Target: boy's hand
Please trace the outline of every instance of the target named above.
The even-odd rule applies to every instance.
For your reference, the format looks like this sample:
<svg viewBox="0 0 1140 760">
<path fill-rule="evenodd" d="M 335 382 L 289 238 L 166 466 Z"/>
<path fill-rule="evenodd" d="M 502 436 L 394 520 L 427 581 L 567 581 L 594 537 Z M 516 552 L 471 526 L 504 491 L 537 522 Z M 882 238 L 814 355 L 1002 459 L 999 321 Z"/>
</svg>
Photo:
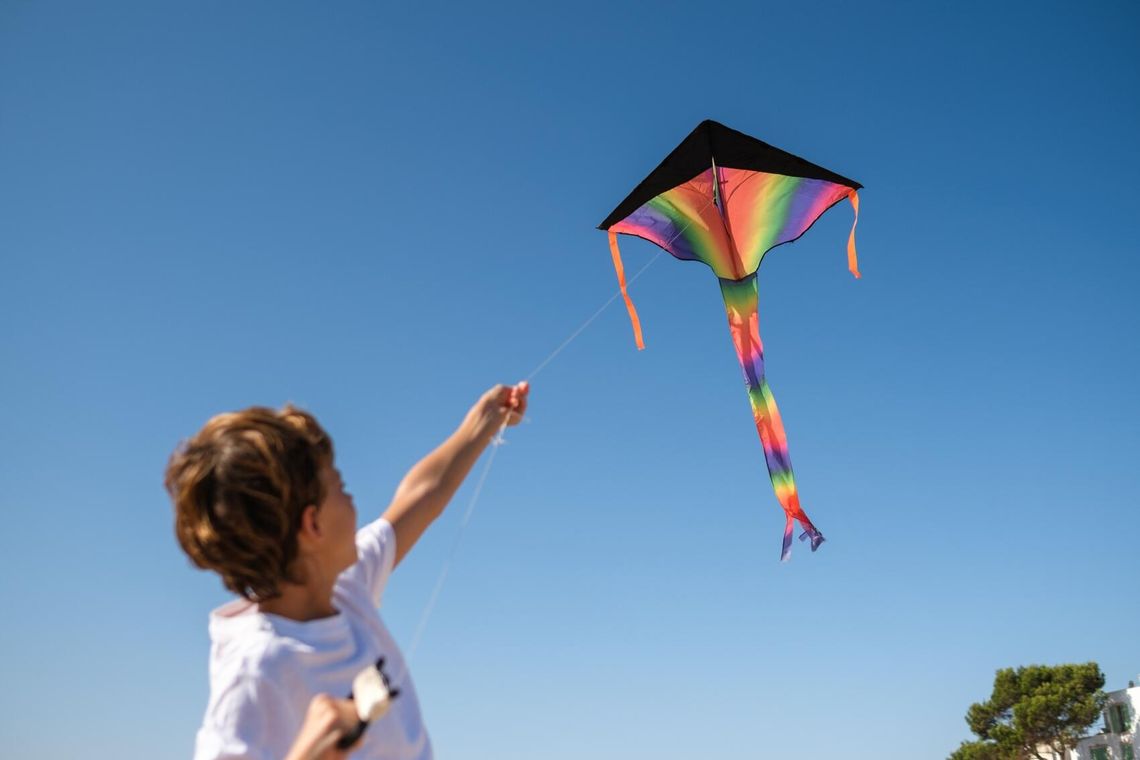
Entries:
<svg viewBox="0 0 1140 760">
<path fill-rule="evenodd" d="M 528 382 L 524 381 L 512 386 L 497 385 L 485 392 L 468 414 L 466 422 L 473 427 L 477 438 L 489 440 L 505 424 L 509 426 L 517 425 L 525 415 L 530 387 Z"/>
<path fill-rule="evenodd" d="M 358 719 L 355 703 L 349 699 L 338 699 L 325 694 L 318 694 L 311 701 L 303 724 L 285 760 L 341 760 L 348 757 L 348 752 L 355 747 L 340 750 L 335 748 L 336 740 L 356 727 Z"/>
</svg>

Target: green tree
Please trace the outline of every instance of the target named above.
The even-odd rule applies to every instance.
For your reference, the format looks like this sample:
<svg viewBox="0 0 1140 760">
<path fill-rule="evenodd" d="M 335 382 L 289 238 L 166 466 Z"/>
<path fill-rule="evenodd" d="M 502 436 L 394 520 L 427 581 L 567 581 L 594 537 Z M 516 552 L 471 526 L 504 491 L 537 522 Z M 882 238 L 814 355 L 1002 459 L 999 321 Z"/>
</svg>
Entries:
<svg viewBox="0 0 1140 760">
<path fill-rule="evenodd" d="M 1065 757 L 1100 715 L 1105 703 L 1104 676 L 1095 662 L 1052 666 L 1035 665 L 997 671 L 991 696 L 988 701 L 971 705 L 965 719 L 978 740 L 963 743 L 948 760 L 1048 760 L 1038 752 L 1046 747 Z"/>
</svg>

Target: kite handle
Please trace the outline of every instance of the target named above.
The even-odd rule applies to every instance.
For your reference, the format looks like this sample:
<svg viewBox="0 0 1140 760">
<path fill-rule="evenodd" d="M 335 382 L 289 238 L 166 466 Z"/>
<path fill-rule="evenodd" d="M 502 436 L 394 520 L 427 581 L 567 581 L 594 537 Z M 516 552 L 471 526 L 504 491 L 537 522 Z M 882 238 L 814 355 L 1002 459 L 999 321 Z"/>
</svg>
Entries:
<svg viewBox="0 0 1140 760">
<path fill-rule="evenodd" d="M 634 333 L 636 345 L 639 350 L 644 349 L 644 341 L 639 317 L 628 293 L 623 264 L 620 255 L 617 239 L 617 234 L 610 230 L 608 234 L 610 251 L 617 276 L 621 293 L 624 299 Z"/>
<path fill-rule="evenodd" d="M 859 198 L 856 190 L 852 190 L 847 196 L 854 210 L 854 221 L 850 232 L 847 249 L 848 257 L 848 268 L 855 278 L 862 278 L 858 269 L 858 265 L 855 241 L 855 229 L 858 223 L 859 205 Z"/>
</svg>

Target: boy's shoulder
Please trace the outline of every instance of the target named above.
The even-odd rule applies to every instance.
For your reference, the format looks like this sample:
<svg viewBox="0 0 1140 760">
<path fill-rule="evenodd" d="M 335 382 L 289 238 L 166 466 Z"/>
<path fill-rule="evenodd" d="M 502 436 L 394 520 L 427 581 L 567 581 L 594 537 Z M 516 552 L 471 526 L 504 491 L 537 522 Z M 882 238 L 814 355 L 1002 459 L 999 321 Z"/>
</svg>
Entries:
<svg viewBox="0 0 1140 760">
<path fill-rule="evenodd" d="M 281 757 L 287 752 L 287 744 L 279 746 L 285 736 L 291 739 L 305 708 L 303 691 L 299 691 L 298 674 L 295 657 L 288 642 L 276 635 L 265 616 L 257 611 L 256 606 L 244 600 L 235 600 L 211 612 L 209 628 L 211 644 L 209 669 L 210 695 L 202 725 L 198 733 L 196 758 L 249 756 L 250 748 L 257 748 L 267 753 L 256 757 Z"/>
<path fill-rule="evenodd" d="M 264 614 L 258 612 L 256 605 L 240 598 L 218 608 L 211 613 L 209 628 L 211 643 L 210 669 L 211 679 L 225 681 L 251 679 L 262 681 L 276 681 L 289 672 L 298 654 L 293 641 L 280 635 Z"/>
</svg>

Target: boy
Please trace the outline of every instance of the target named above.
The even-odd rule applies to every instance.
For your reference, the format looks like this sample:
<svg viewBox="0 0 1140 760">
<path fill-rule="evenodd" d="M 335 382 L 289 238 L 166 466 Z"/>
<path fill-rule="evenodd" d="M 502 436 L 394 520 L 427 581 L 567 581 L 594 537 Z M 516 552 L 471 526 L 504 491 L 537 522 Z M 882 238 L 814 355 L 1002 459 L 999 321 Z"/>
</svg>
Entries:
<svg viewBox="0 0 1140 760">
<path fill-rule="evenodd" d="M 242 597 L 211 613 L 210 698 L 196 744 L 195 759 L 254 758 L 299 760 L 343 758 L 347 751 L 327 747 L 356 725 L 356 715 L 348 696 L 354 675 L 384 657 L 383 674 L 397 694 L 387 714 L 370 727 L 350 750 L 356 757 L 430 760 L 432 752 L 406 663 L 377 612 L 388 576 L 450 500 L 477 459 L 502 426 L 517 424 L 525 413 L 529 386 L 492 387 L 471 409 L 455 433 L 408 472 L 383 516 L 357 532 L 355 507 L 336 469 L 332 441 L 312 416 L 289 405 L 279 411 L 256 407 L 216 416 L 172 455 L 164 481 L 174 503 L 176 532 L 180 545 L 198 567 L 218 572 L 227 588 Z"/>
</svg>

